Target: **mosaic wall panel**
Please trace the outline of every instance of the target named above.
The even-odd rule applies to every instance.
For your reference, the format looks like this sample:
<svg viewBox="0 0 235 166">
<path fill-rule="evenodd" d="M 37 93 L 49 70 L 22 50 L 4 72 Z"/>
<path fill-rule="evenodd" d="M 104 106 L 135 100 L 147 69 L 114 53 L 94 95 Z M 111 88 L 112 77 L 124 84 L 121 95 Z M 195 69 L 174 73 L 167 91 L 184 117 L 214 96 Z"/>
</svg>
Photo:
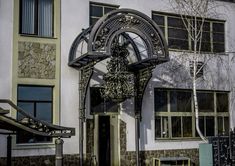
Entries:
<svg viewBox="0 0 235 166">
<path fill-rule="evenodd" d="M 56 61 L 56 45 L 54 44 L 50 44 L 31 42 L 19 42 L 18 45 L 18 77 L 21 78 L 25 78 L 46 79 L 55 79 Z"/>
</svg>

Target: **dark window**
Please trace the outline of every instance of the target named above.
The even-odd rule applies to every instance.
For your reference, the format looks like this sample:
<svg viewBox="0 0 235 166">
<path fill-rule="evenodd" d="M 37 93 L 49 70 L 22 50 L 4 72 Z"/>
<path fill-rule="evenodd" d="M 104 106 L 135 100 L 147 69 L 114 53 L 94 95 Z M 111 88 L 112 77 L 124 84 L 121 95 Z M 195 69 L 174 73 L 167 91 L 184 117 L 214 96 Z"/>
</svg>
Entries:
<svg viewBox="0 0 235 166">
<path fill-rule="evenodd" d="M 53 0 L 20 0 L 20 33 L 23 34 L 30 35 L 34 35 L 42 37 L 52 37 L 53 35 Z"/>
<path fill-rule="evenodd" d="M 155 88 L 154 92 L 155 100 L 155 139 L 171 139 L 199 137 L 199 136 L 196 130 L 196 126 L 195 122 L 196 120 L 195 116 L 195 112 L 193 108 L 192 91 L 190 90 L 171 89 L 167 89 Z M 197 95 L 199 110 L 199 127 L 201 131 L 204 136 L 213 136 L 217 135 L 228 134 L 229 130 L 229 123 L 228 100 L 228 92 L 202 91 L 198 91 Z"/>
<path fill-rule="evenodd" d="M 201 112 L 214 112 L 214 93 L 201 92 L 197 92 L 198 105 L 200 113 Z"/>
<path fill-rule="evenodd" d="M 36 118 L 47 122 L 52 123 L 52 103 L 53 105 L 52 94 L 53 88 L 51 87 L 37 86 L 27 86 L 22 85 L 18 86 L 18 103 L 17 101 L 18 106 L 28 113 Z M 17 143 L 34 143 L 47 142 L 51 142 L 51 138 L 47 137 L 38 136 L 24 131 L 20 131 L 22 132 L 18 132 L 17 139 Z M 24 116 L 18 113 L 17 117 L 19 121 L 23 120 Z"/>
<path fill-rule="evenodd" d="M 183 91 L 170 91 L 170 100 L 171 112 L 191 112 L 191 92 Z"/>
<path fill-rule="evenodd" d="M 186 28 L 190 25 L 194 26 L 194 17 L 186 16 L 181 16 L 176 14 L 172 14 L 160 12 L 153 12 L 152 14 L 152 18 L 158 25 L 161 29 L 164 34 L 167 41 L 168 41 L 168 45 L 170 49 L 188 50 L 193 51 L 194 49 L 194 44 L 193 39 L 189 36 L 194 36 L 195 31 L 194 29 L 196 28 Z M 202 31 L 202 33 L 200 39 L 202 39 L 197 42 L 197 46 L 196 50 L 198 51 L 205 52 L 224 52 L 225 50 L 225 30 L 224 26 L 225 22 L 220 20 L 215 20 L 207 19 L 207 18 L 203 20 L 201 18 L 197 18 L 197 32 Z"/>
<path fill-rule="evenodd" d="M 117 9 L 118 7 L 118 6 L 106 4 L 98 3 L 90 3 L 90 25 L 94 25 L 99 19 L 100 18 L 104 15 L 108 13 L 113 10 Z"/>
<path fill-rule="evenodd" d="M 155 89 L 155 111 L 158 112 L 167 112 L 167 91 L 161 90 L 159 89 Z"/>
<path fill-rule="evenodd" d="M 224 23 L 213 23 L 213 51 L 216 52 L 224 52 L 225 50 L 225 36 L 224 31 L 225 33 Z"/>
<path fill-rule="evenodd" d="M 172 126 L 172 137 L 181 137 L 181 127 L 182 129 L 181 124 L 181 117 L 173 117 L 171 118 L 172 122 L 171 120 Z"/>
<path fill-rule="evenodd" d="M 216 93 L 217 105 L 217 112 L 228 112 L 228 93 Z"/>
</svg>

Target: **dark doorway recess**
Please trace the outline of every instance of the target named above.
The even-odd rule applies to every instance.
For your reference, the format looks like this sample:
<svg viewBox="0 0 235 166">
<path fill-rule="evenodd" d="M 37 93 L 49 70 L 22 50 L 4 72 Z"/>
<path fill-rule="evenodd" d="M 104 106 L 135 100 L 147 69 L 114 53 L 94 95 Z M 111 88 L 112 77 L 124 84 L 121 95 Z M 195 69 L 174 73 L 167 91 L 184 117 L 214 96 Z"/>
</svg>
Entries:
<svg viewBox="0 0 235 166">
<path fill-rule="evenodd" d="M 98 145 L 99 151 L 99 165 L 104 166 L 110 166 L 110 148 L 110 117 L 108 116 L 99 116 L 99 141 Z"/>
</svg>

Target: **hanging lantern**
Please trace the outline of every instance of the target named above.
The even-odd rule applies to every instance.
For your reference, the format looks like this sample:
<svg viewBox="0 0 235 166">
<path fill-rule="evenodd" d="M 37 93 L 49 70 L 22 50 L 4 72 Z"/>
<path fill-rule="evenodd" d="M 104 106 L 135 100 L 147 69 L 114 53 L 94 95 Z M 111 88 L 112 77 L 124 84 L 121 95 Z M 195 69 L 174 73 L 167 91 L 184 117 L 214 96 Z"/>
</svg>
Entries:
<svg viewBox="0 0 235 166">
<path fill-rule="evenodd" d="M 130 98 L 134 96 L 134 74 L 128 71 L 128 63 L 127 56 L 129 55 L 129 51 L 127 49 L 125 45 L 121 46 L 117 45 L 113 46 L 111 59 L 110 60 L 107 65 L 107 69 L 108 71 L 105 75 L 104 73 L 103 79 L 105 82 L 101 91 L 102 97 L 107 100 L 111 100 L 115 102 L 121 102 L 128 98 Z"/>
</svg>

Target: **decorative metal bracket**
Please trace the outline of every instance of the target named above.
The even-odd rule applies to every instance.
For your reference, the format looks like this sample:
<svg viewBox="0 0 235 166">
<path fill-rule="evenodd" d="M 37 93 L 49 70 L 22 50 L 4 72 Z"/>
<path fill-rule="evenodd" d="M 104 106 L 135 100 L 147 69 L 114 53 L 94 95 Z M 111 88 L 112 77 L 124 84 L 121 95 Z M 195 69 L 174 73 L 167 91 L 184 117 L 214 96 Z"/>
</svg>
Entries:
<svg viewBox="0 0 235 166">
<path fill-rule="evenodd" d="M 146 88 L 148 83 L 152 76 L 152 69 L 155 67 L 153 66 L 151 67 L 140 70 L 137 72 L 135 74 L 136 79 L 135 84 L 136 93 L 135 98 L 135 114 L 141 118 L 142 103 L 144 94 Z"/>
<path fill-rule="evenodd" d="M 93 74 L 94 64 L 95 63 L 89 63 L 89 64 L 81 68 L 80 72 L 79 89 L 80 101 L 79 103 L 80 105 L 79 109 L 80 111 L 79 117 L 84 123 L 86 118 L 85 116 L 85 112 L 86 98 L 87 91 L 89 84 L 91 78 Z"/>
</svg>

